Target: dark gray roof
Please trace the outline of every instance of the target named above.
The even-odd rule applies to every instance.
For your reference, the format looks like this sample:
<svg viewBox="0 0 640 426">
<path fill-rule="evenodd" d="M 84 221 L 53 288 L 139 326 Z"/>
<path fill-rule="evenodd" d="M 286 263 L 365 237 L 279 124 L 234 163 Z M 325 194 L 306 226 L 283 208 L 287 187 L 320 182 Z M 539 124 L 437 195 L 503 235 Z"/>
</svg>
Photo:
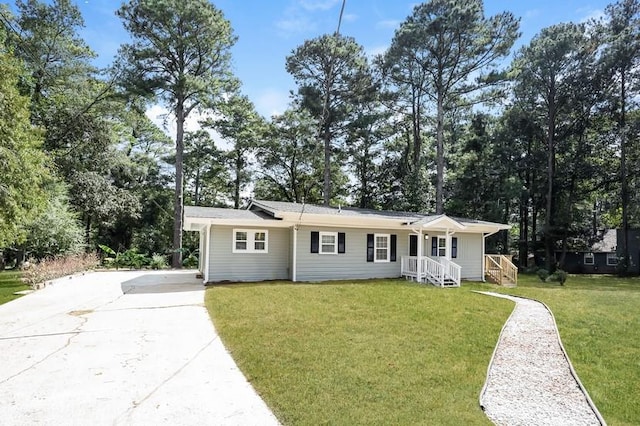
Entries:
<svg viewBox="0 0 640 426">
<path fill-rule="evenodd" d="M 241 210 L 226 208 L 200 207 L 196 206 L 184 206 L 184 212 L 185 216 L 196 218 L 227 219 L 259 220 L 275 220 L 264 212 L 248 210 Z"/>
<path fill-rule="evenodd" d="M 392 211 L 365 209 L 350 207 L 329 207 L 310 204 L 262 200 L 253 200 L 250 208 L 255 208 L 264 209 L 273 213 L 282 212 L 335 215 L 348 216 L 352 217 L 356 216 L 363 217 L 382 217 L 392 219 L 404 220 L 408 223 L 412 223 L 420 221 L 422 223 L 428 223 L 439 218 L 444 215 L 435 215 L 422 213 L 399 211 Z M 490 226 L 501 225 L 491 222 L 447 216 L 463 224 L 467 224 L 486 225 Z"/>
<path fill-rule="evenodd" d="M 301 213 L 351 216 L 381 216 L 386 218 L 405 219 L 408 221 L 417 220 L 425 216 L 418 213 L 397 211 L 390 211 L 367 209 L 348 207 L 330 207 L 308 204 L 260 200 L 253 200 L 253 207 L 265 208 L 275 212 Z"/>
</svg>

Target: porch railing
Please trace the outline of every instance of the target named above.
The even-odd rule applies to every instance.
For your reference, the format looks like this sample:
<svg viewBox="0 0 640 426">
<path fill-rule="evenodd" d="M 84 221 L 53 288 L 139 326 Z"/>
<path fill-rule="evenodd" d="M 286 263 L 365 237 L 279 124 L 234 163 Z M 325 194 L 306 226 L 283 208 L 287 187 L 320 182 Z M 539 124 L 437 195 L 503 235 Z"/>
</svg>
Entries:
<svg viewBox="0 0 640 426">
<path fill-rule="evenodd" d="M 517 285 L 517 280 L 518 268 L 511 262 L 509 258 L 503 255 L 485 255 L 485 272 L 488 277 L 499 285 Z"/>
<path fill-rule="evenodd" d="M 426 257 L 422 257 L 420 263 L 420 276 L 418 276 L 418 258 L 414 256 L 401 256 L 401 275 L 414 279 L 420 282 L 428 281 L 435 285 L 442 286 L 460 286 L 461 272 L 461 267 L 455 263 L 449 260 L 443 259 L 439 261 Z"/>
</svg>

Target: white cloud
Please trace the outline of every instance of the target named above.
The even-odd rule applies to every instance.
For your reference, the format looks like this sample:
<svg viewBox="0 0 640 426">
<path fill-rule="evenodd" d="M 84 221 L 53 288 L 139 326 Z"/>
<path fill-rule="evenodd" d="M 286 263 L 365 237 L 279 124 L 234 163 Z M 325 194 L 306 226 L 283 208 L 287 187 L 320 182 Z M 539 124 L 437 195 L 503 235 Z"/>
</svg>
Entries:
<svg viewBox="0 0 640 426">
<path fill-rule="evenodd" d="M 348 22 L 354 22 L 358 19 L 358 15 L 357 14 L 353 14 L 345 13 L 343 16 L 343 21 Z"/>
<path fill-rule="evenodd" d="M 585 23 L 589 22 L 593 20 L 599 20 L 605 17 L 605 12 L 601 9 L 584 8 L 580 8 L 575 12 L 582 17 L 577 20 L 581 23 Z"/>
<path fill-rule="evenodd" d="M 369 58 L 372 58 L 378 55 L 385 53 L 389 46 L 387 45 L 379 45 L 381 46 L 376 46 L 367 48 L 365 49 L 366 53 Z"/>
<path fill-rule="evenodd" d="M 288 92 L 284 92 L 273 88 L 266 88 L 259 93 L 255 103 L 256 109 L 263 117 L 271 118 L 274 115 L 282 114 L 287 108 L 290 101 Z"/>
<path fill-rule="evenodd" d="M 299 4 L 303 9 L 311 11 L 320 10 L 328 10 L 335 6 L 340 0 L 299 0 Z"/>
<path fill-rule="evenodd" d="M 175 141 L 176 133 L 176 123 L 174 118 L 167 108 L 157 104 L 155 104 L 145 111 L 145 115 L 155 124 L 162 129 L 165 134 Z M 200 121 L 211 117 L 211 114 L 202 114 L 194 110 L 185 120 L 184 129 L 187 132 L 193 132 L 202 129 Z M 218 148 L 226 149 L 230 149 L 230 144 L 226 141 L 216 132 L 210 129 L 206 129 L 213 139 Z"/>
<path fill-rule="evenodd" d="M 398 20 L 388 19 L 390 20 L 383 20 L 379 21 L 375 24 L 376 28 L 383 29 L 395 29 L 399 27 L 402 21 Z"/>
</svg>

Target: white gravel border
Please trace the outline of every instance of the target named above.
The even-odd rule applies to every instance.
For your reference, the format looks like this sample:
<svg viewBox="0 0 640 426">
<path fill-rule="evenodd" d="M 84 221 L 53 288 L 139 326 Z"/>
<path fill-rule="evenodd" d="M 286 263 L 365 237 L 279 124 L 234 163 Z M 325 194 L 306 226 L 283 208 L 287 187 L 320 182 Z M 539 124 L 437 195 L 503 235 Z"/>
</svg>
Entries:
<svg viewBox="0 0 640 426">
<path fill-rule="evenodd" d="M 534 300 L 490 292 L 476 292 L 486 295 L 508 299 L 517 304 L 503 327 L 487 370 L 487 378 L 480 394 L 479 402 L 487 417 L 497 425 L 607 425 L 579 379 L 562 344 L 553 313 L 544 303 Z"/>
</svg>

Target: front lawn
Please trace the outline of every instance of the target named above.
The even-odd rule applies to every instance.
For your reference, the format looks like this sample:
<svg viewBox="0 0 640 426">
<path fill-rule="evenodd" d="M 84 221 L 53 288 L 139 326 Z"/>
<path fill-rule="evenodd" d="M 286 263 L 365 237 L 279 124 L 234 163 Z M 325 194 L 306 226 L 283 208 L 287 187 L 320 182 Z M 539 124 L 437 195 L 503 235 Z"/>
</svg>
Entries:
<svg viewBox="0 0 640 426">
<path fill-rule="evenodd" d="M 640 278 L 625 279 L 609 276 L 587 276 L 571 275 L 563 288 L 556 283 L 541 283 L 537 277 L 520 275 L 517 289 L 499 289 L 500 292 L 534 298 L 543 301 L 549 306 L 556 318 L 563 343 L 580 378 L 605 419 L 609 425 L 631 425 L 640 422 L 640 405 L 637 400 L 640 395 Z"/>
<path fill-rule="evenodd" d="M 10 301 L 21 296 L 13 294 L 18 291 L 27 290 L 31 288 L 24 284 L 21 280 L 21 276 L 20 272 L 16 271 L 0 271 L 0 305 Z"/>
<path fill-rule="evenodd" d="M 296 284 L 285 282 L 261 284 L 238 284 L 214 286 L 207 291 L 206 304 L 223 341 L 246 376 L 283 424 L 491 424 L 478 406 L 478 397 L 486 376 L 487 367 L 501 328 L 514 306 L 512 302 L 479 295 L 464 289 L 441 289 L 398 280 L 382 280 L 352 283 Z"/>
</svg>

